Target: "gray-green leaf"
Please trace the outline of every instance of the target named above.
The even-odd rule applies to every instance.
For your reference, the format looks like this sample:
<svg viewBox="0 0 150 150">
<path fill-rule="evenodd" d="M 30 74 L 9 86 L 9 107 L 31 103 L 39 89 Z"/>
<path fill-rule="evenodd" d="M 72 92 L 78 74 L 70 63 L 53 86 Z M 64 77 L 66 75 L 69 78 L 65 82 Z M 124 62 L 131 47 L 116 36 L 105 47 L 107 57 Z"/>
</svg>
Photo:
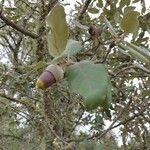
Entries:
<svg viewBox="0 0 150 150">
<path fill-rule="evenodd" d="M 136 50 L 134 49 L 130 46 L 125 45 L 122 44 L 121 46 L 120 44 L 121 48 L 125 49 L 123 50 L 128 50 L 126 51 L 130 54 L 135 58 L 140 61 L 144 63 L 149 63 L 150 61 L 149 59 L 148 59 L 143 55 Z"/>
<path fill-rule="evenodd" d="M 82 46 L 80 42 L 75 40 L 69 39 L 67 43 L 66 50 L 65 48 L 64 55 L 71 56 L 77 54 L 80 50 L 81 52 Z"/>
<path fill-rule="evenodd" d="M 51 11 L 47 17 L 47 23 L 50 28 L 50 32 L 47 35 L 47 39 L 48 47 L 50 55 L 54 56 L 52 57 L 56 57 L 60 56 L 65 49 L 67 43 L 68 33 L 68 28 L 66 20 L 65 16 L 66 17 L 63 6 L 62 6 L 59 4 L 57 4 Z"/>
</svg>

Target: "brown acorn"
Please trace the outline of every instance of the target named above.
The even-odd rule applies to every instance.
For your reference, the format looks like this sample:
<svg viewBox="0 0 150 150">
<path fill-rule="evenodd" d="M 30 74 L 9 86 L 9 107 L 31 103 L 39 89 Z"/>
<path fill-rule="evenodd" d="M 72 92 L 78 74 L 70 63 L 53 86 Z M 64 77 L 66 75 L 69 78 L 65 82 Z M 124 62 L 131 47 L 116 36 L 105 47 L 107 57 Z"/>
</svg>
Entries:
<svg viewBox="0 0 150 150">
<path fill-rule="evenodd" d="M 102 28 L 101 27 L 91 26 L 90 25 L 88 32 L 89 30 L 89 34 L 94 37 L 96 36 L 96 37 L 100 36 L 102 32 Z"/>
<path fill-rule="evenodd" d="M 43 72 L 38 79 L 36 83 L 36 87 L 40 89 L 44 89 L 43 90 L 47 88 L 53 84 L 57 82 L 63 78 L 64 76 L 64 72 L 63 70 L 60 66 L 56 65 L 52 65 L 54 64 L 50 65 L 43 71 Z"/>
</svg>

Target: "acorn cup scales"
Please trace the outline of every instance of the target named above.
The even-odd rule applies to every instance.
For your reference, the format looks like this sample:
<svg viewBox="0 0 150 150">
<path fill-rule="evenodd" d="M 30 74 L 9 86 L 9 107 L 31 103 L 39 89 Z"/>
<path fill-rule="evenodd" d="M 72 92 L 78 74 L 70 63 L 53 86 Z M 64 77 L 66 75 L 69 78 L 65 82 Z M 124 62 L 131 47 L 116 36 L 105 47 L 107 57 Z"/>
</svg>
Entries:
<svg viewBox="0 0 150 150">
<path fill-rule="evenodd" d="M 64 75 L 64 71 L 63 70 L 60 66 L 51 64 L 51 65 L 48 66 L 43 72 L 38 79 L 36 83 L 36 87 L 43 90 L 47 89 L 49 87 L 60 80 L 63 79 Z"/>
</svg>

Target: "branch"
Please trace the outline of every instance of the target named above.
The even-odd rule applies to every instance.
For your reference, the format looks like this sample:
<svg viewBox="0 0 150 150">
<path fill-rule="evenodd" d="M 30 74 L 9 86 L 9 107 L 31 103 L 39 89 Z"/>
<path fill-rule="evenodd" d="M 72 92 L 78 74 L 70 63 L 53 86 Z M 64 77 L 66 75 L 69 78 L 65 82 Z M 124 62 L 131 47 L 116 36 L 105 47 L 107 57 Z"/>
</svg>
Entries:
<svg viewBox="0 0 150 150">
<path fill-rule="evenodd" d="M 12 102 L 19 103 L 20 104 L 24 104 L 22 102 L 16 99 L 11 97 L 4 94 L 1 94 L 0 92 L 0 97 L 2 97 Z"/>
<path fill-rule="evenodd" d="M 6 134 L 0 133 L 1 140 L 3 137 L 8 138 L 6 137 L 11 138 L 20 140 L 24 140 L 20 137 L 15 135 Z"/>
<path fill-rule="evenodd" d="M 0 29 L 6 26 L 5 22 L 4 24 L 0 26 Z"/>
<path fill-rule="evenodd" d="M 115 128 L 121 125 L 123 125 L 131 121 L 135 118 L 143 114 L 143 113 L 147 108 L 149 106 L 147 106 L 140 110 L 141 111 L 132 116 L 127 119 L 126 119 L 123 121 L 114 126 L 114 125 L 122 115 L 127 108 L 128 108 L 132 101 L 131 99 L 124 108 L 114 120 L 112 123 L 104 132 L 95 134 L 88 138 L 88 139 L 92 139 L 96 137 L 99 137 L 99 139 L 103 137 L 106 133 Z M 70 142 L 71 141 L 72 143 L 72 141 L 76 142 L 80 142 L 84 140 L 85 139 L 77 139 L 73 140 L 67 140 Z"/>
<path fill-rule="evenodd" d="M 46 16 L 49 12 L 54 6 L 58 1 L 59 0 L 52 0 L 54 1 L 49 1 L 49 3 L 45 6 L 46 8 L 46 12 L 47 10 L 46 14 L 47 13 Z M 42 1 L 43 1 L 44 0 L 42 0 Z"/>
<path fill-rule="evenodd" d="M 99 139 L 102 138 L 106 133 L 107 135 L 107 131 L 108 133 L 112 128 L 114 125 L 122 115 L 124 112 L 130 105 L 132 101 L 132 99 L 130 99 L 130 100 L 125 107 L 121 110 L 119 114 L 114 120 L 108 128 L 101 133 L 99 133 L 95 134 L 88 138 L 89 139 L 93 139 L 95 137 L 99 137 Z"/>
<path fill-rule="evenodd" d="M 1 36 L 5 41 L 8 45 L 9 49 L 13 52 L 15 49 L 14 48 L 6 36 L 2 35 Z"/>
<path fill-rule="evenodd" d="M 104 63 L 106 60 L 113 47 L 115 47 L 116 46 L 115 41 L 112 41 L 109 46 L 108 50 L 105 56 L 104 57 L 103 61 L 100 63 Z"/>
<path fill-rule="evenodd" d="M 86 0 L 84 5 L 78 17 L 79 20 L 82 20 L 83 16 L 85 13 L 89 5 L 92 0 Z"/>
<path fill-rule="evenodd" d="M 114 126 L 113 126 L 109 129 L 111 130 L 121 125 L 125 125 L 127 123 L 131 121 L 135 118 L 143 114 L 143 113 L 146 109 L 148 107 L 144 107 L 146 108 L 141 109 L 141 111 L 128 118 Z"/>
<path fill-rule="evenodd" d="M 114 124 L 115 124 L 122 115 L 124 112 L 130 105 L 132 101 L 132 99 L 130 99 L 128 103 L 126 105 L 120 112 L 118 116 L 116 117 L 108 128 L 102 132 L 97 133 L 92 135 L 93 136 L 88 137 L 87 140 L 94 139 L 92 138 L 98 137 L 99 139 L 102 138 L 106 133 L 107 135 L 107 131 L 108 132 L 112 129 L 113 129 Z M 81 138 L 79 139 L 70 139 L 66 141 L 68 142 L 80 142 L 85 140 L 85 138 Z"/>
<path fill-rule="evenodd" d="M 11 102 L 18 103 L 16 104 L 21 104 L 28 108 L 29 109 L 31 109 L 36 112 L 41 113 L 39 110 L 37 110 L 36 106 L 35 106 L 32 104 L 22 100 L 22 101 L 9 96 L 5 94 L 0 93 L 0 99 L 1 97 L 10 101 Z"/>
<path fill-rule="evenodd" d="M 134 64 L 130 66 L 128 66 L 118 71 L 115 75 L 116 78 L 120 73 L 122 73 L 127 70 L 132 69 L 139 69 L 148 74 L 150 74 L 150 70 L 149 70 L 146 68 L 138 64 Z"/>
<path fill-rule="evenodd" d="M 23 28 L 19 26 L 10 20 L 1 13 L 0 12 L 0 16 L 1 20 L 2 20 L 9 26 L 10 26 L 16 30 L 24 34 L 25 35 L 30 37 L 34 39 L 38 38 L 38 34 L 37 36 L 36 34 L 31 32 L 31 31 L 26 30 Z"/>
<path fill-rule="evenodd" d="M 81 120 L 84 113 L 84 110 L 80 115 L 76 122 L 75 123 L 75 124 L 72 129 L 71 132 L 72 134 L 73 132 L 79 124 L 80 120 Z"/>
</svg>

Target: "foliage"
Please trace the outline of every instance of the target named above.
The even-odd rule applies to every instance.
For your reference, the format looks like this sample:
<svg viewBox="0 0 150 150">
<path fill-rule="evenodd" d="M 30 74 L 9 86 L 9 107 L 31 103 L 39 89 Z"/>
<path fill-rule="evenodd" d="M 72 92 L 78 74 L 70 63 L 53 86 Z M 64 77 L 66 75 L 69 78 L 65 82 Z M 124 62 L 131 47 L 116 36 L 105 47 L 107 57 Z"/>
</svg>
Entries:
<svg viewBox="0 0 150 150">
<path fill-rule="evenodd" d="M 54 0 L 50 1 L 46 0 L 35 1 L 27 0 L 13 0 L 13 1 L 1 0 L 0 6 L 0 72 L 0 149 L 17 150 L 31 150 L 35 149 L 48 150 L 70 150 L 77 149 L 90 150 L 94 149 L 115 150 L 141 149 L 145 150 L 150 148 L 150 113 L 150 49 L 149 42 L 150 38 L 150 15 L 148 5 L 145 0 L 116 0 L 112 1 L 100 0 L 72 1 L 68 4 L 69 1 L 60 1 Z M 51 63 L 56 63 L 65 70 L 65 78 L 54 84 L 48 89 L 43 91 L 35 88 L 35 83 L 42 71 Z M 141 9 L 137 7 L 140 3 Z"/>
<path fill-rule="evenodd" d="M 47 23 L 50 28 L 50 30 L 47 36 L 48 46 L 50 54 L 54 57 L 56 57 L 60 56 L 63 52 L 66 46 L 67 42 L 68 33 L 68 29 L 65 17 L 65 14 L 63 6 L 62 6 L 58 4 L 52 9 L 52 10 L 48 16 L 47 17 Z"/>
<path fill-rule="evenodd" d="M 133 7 L 129 8 L 131 7 L 128 8 L 128 6 L 124 11 L 124 15 L 121 21 L 121 26 L 124 31 L 124 32 L 129 33 L 133 33 L 137 31 L 139 26 L 138 15 L 139 17 L 139 12 L 135 11 L 131 9 Z"/>
<path fill-rule="evenodd" d="M 112 85 L 108 84 L 110 83 L 106 69 L 104 65 L 102 64 L 96 64 L 86 61 L 88 62 L 81 62 L 74 65 L 72 65 L 67 69 L 66 74 L 67 78 L 69 81 L 71 91 L 75 92 L 78 94 L 82 95 L 85 99 L 85 108 L 86 106 L 87 110 L 91 110 L 96 108 L 100 105 L 106 108 L 108 108 L 111 102 L 111 100 L 108 95 L 109 92 L 111 98 L 111 88 L 107 88 Z"/>
</svg>

